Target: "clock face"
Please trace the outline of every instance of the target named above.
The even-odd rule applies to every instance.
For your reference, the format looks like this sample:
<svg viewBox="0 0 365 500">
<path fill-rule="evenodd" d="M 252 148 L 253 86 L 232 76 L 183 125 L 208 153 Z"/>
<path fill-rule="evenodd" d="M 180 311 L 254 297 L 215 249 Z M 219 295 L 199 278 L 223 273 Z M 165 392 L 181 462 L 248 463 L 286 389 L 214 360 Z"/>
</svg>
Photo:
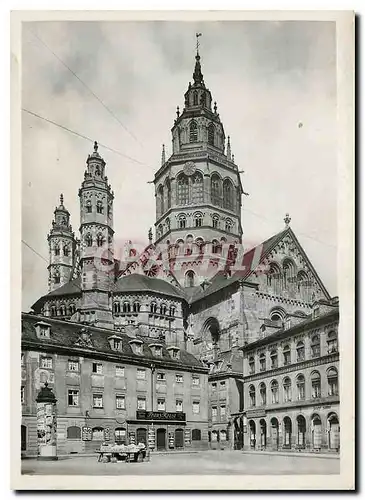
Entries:
<svg viewBox="0 0 365 500">
<path fill-rule="evenodd" d="M 190 176 L 194 174 L 196 170 L 196 167 L 194 163 L 195 162 L 189 161 L 185 163 L 184 168 L 184 173 L 188 176 Z"/>
</svg>

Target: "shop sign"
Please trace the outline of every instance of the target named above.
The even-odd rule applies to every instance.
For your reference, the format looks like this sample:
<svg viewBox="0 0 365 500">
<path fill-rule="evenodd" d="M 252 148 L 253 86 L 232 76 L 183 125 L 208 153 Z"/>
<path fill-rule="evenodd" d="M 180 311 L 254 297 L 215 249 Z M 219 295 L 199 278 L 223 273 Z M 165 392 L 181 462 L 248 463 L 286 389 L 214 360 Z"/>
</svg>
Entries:
<svg viewBox="0 0 365 500">
<path fill-rule="evenodd" d="M 155 411 L 137 410 L 136 415 L 137 420 L 145 420 L 166 421 L 186 421 L 186 414 L 182 412 L 173 412 Z"/>
<path fill-rule="evenodd" d="M 254 418 L 265 417 L 266 415 L 266 411 L 264 410 L 248 410 L 246 413 L 246 417 L 249 418 Z"/>
<path fill-rule="evenodd" d="M 82 429 L 82 440 L 85 441 L 91 441 L 92 439 L 92 429 L 90 427 L 84 426 Z"/>
</svg>

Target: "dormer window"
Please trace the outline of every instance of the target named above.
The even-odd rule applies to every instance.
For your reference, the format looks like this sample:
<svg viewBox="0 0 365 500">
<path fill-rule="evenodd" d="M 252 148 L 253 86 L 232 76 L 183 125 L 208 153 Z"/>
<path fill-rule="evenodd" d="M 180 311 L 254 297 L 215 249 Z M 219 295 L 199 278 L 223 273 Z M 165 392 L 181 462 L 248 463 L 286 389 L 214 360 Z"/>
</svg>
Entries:
<svg viewBox="0 0 365 500">
<path fill-rule="evenodd" d="M 108 338 L 111 349 L 121 351 L 122 349 L 122 338 L 116 335 L 113 335 Z"/>
<path fill-rule="evenodd" d="M 155 344 L 150 344 L 149 346 L 151 349 L 154 356 L 158 357 L 162 357 L 162 345 L 157 343 L 153 343 Z"/>
<path fill-rule="evenodd" d="M 44 322 L 39 322 L 35 325 L 36 327 L 36 331 L 38 339 L 39 338 L 50 338 L 51 330 L 51 326 L 48 324 Z"/>
<path fill-rule="evenodd" d="M 168 348 L 169 353 L 171 357 L 171 358 L 176 359 L 180 359 L 180 348 L 176 346 L 172 346 Z"/>
<path fill-rule="evenodd" d="M 134 354 L 136 354 L 141 355 L 143 352 L 143 343 L 141 340 L 137 339 L 132 339 L 129 343 L 131 347 Z"/>
</svg>

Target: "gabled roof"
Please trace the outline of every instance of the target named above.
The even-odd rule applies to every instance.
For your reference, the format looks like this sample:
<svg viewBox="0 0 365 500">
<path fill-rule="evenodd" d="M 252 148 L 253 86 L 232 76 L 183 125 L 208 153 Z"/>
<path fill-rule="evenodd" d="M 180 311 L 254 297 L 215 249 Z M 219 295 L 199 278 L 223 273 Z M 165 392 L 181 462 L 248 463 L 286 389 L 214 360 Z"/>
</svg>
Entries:
<svg viewBox="0 0 365 500">
<path fill-rule="evenodd" d="M 231 276 L 227 276 L 226 271 L 219 271 L 211 280 L 211 284 L 204 290 L 200 287 L 193 287 L 197 290 L 190 296 L 190 303 L 196 302 L 207 296 L 212 294 L 242 280 L 247 280 L 263 262 L 267 256 L 285 236 L 290 235 L 302 254 L 309 268 L 318 282 L 326 298 L 330 300 L 330 295 L 315 270 L 291 228 L 289 227 L 271 237 L 259 245 L 251 249 L 244 254 L 242 265 L 242 270 L 235 271 Z M 256 258 L 259 250 L 259 259 L 256 263 Z"/>
<path fill-rule="evenodd" d="M 136 362 L 145 363 L 149 360 L 151 361 L 164 363 L 172 366 L 181 367 L 186 366 L 204 369 L 204 365 L 193 355 L 189 353 L 184 349 L 180 349 L 180 359 L 176 359 L 171 357 L 168 352 L 166 343 L 162 341 L 158 340 L 158 344 L 162 344 L 162 356 L 158 357 L 154 356 L 149 346 L 151 344 L 156 343 L 157 339 L 155 338 L 136 335 L 137 338 L 143 342 L 143 355 L 134 354 L 129 343 L 132 338 L 125 333 L 121 333 L 117 331 L 87 326 L 83 324 L 49 318 L 46 318 L 51 327 L 51 337 L 39 339 L 37 336 L 35 326 L 38 322 L 44 320 L 44 316 L 22 313 L 22 335 L 21 337 L 23 345 L 30 343 L 36 344 L 39 349 L 51 350 L 55 352 L 59 349 L 77 349 L 85 355 L 87 353 L 94 358 L 98 359 L 98 354 L 102 358 L 108 355 L 123 358 L 127 357 Z M 112 349 L 109 343 L 108 338 L 113 336 L 120 338 L 122 342 L 122 352 L 117 351 Z M 86 330 L 91 340 L 91 344 L 82 346 L 82 343 L 77 343 L 83 329 Z"/>
</svg>

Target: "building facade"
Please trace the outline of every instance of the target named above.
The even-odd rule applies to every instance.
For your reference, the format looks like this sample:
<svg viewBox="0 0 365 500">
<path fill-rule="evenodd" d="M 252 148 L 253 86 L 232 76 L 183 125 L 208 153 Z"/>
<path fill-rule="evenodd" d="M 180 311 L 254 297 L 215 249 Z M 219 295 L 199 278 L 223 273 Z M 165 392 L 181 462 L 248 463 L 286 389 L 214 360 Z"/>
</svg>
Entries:
<svg viewBox="0 0 365 500">
<path fill-rule="evenodd" d="M 57 397 L 57 449 L 59 454 L 86 453 L 99 448 L 102 442 L 144 442 L 151 450 L 208 448 L 208 405 L 206 396 L 208 389 L 208 370 L 195 357 L 178 347 L 170 347 L 163 342 L 144 337 L 135 330 L 123 334 L 63 321 L 23 314 L 22 321 L 22 385 L 21 389 L 22 409 L 22 454 L 34 456 L 37 452 L 37 429 L 36 396 L 46 381 Z"/>
<path fill-rule="evenodd" d="M 243 347 L 244 359 L 244 411 L 242 415 L 245 429 L 244 436 L 244 449 L 283 450 L 339 451 L 340 446 L 339 407 L 339 394 L 338 375 L 339 371 L 338 322 L 339 316 L 337 303 L 317 304 L 310 319 L 300 320 L 292 326 L 289 320 L 286 325 L 276 333 L 262 338 Z"/>
</svg>

